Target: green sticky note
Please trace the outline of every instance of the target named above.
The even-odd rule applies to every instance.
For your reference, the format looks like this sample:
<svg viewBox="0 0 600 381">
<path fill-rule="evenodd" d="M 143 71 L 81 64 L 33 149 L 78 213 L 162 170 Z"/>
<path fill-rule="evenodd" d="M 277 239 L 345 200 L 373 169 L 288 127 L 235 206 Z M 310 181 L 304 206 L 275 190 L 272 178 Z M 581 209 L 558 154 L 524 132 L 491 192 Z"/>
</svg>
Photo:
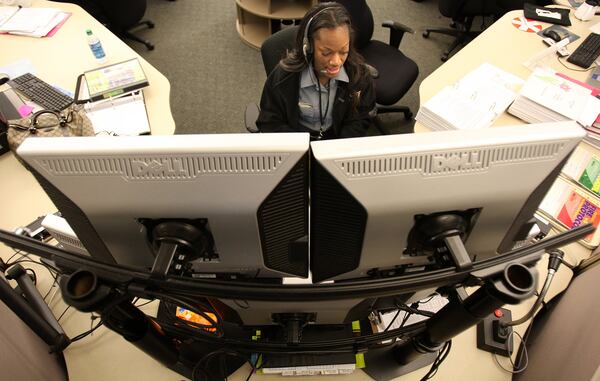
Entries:
<svg viewBox="0 0 600 381">
<path fill-rule="evenodd" d="M 356 363 L 356 368 L 361 369 L 366 367 L 366 365 L 363 353 L 358 353 L 355 355 Z"/>
</svg>

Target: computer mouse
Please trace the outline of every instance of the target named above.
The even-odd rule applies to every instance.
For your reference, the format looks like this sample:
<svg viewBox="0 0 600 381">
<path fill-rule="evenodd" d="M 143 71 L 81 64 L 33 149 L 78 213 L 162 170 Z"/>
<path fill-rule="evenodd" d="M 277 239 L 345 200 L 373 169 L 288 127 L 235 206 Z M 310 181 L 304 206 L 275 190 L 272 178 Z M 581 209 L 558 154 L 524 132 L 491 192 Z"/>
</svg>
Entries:
<svg viewBox="0 0 600 381">
<path fill-rule="evenodd" d="M 549 38 L 550 38 L 556 42 L 558 42 L 562 40 L 562 38 L 560 34 L 555 30 L 545 30 L 543 33 L 543 35 Z"/>
<path fill-rule="evenodd" d="M 2 73 L 0 71 L 0 85 L 2 85 L 9 81 L 10 78 L 9 78 L 8 74 Z"/>
</svg>

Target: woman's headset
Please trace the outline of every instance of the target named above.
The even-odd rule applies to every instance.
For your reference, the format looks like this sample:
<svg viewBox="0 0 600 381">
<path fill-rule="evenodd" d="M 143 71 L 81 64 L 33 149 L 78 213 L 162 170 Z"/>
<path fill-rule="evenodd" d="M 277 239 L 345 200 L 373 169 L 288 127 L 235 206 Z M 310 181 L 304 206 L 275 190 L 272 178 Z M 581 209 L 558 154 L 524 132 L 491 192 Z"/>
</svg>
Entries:
<svg viewBox="0 0 600 381">
<path fill-rule="evenodd" d="M 308 63 L 310 57 L 313 53 L 313 47 L 310 41 L 309 36 L 309 32 L 310 26 L 313 20 L 319 15 L 325 11 L 329 9 L 336 9 L 333 7 L 325 7 L 312 16 L 308 21 L 304 30 L 303 38 L 302 43 L 302 51 L 305 58 Z"/>
</svg>

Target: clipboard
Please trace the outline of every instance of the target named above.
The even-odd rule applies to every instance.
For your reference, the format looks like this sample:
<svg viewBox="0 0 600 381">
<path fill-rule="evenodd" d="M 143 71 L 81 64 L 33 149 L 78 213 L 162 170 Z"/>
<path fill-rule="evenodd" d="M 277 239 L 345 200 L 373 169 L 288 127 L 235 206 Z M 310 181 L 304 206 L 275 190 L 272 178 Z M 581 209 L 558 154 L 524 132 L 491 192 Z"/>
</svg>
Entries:
<svg viewBox="0 0 600 381">
<path fill-rule="evenodd" d="M 85 72 L 77 78 L 77 82 L 76 93 L 81 102 L 96 101 L 106 99 L 135 91 L 142 88 L 147 87 L 149 83 L 138 59 L 134 58 L 129 60 L 93 69 Z M 84 81 L 88 92 L 83 98 L 80 93 Z"/>
</svg>

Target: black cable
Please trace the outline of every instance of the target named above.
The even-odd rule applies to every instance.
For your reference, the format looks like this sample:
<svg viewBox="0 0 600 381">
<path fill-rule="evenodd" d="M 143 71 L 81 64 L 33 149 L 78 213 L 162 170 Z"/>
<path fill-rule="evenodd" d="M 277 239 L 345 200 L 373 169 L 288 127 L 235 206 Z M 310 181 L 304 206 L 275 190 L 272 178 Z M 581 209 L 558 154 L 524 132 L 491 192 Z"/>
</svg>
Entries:
<svg viewBox="0 0 600 381">
<path fill-rule="evenodd" d="M 142 307 L 149 304 L 153 302 L 155 300 L 150 300 L 148 301 L 143 303 L 139 305 L 135 305 L 135 302 L 137 302 L 137 301 L 133 302 L 136 308 Z"/>
<path fill-rule="evenodd" d="M 44 296 L 43 297 L 44 302 L 49 295 L 57 283 L 57 278 L 55 277 L 53 282 L 48 290 Z"/>
<path fill-rule="evenodd" d="M 564 67 L 569 70 L 580 72 L 587 72 L 599 66 L 597 65 L 593 65 L 586 69 L 578 69 L 571 67 L 569 67 L 560 59 L 563 58 L 557 55 L 557 59 L 560 64 Z"/>
<path fill-rule="evenodd" d="M 429 297 L 425 300 L 420 300 L 416 302 L 419 304 L 425 304 L 431 301 L 435 297 L 439 294 L 435 293 Z"/>
<path fill-rule="evenodd" d="M 71 342 L 74 342 L 82 339 L 90 335 L 91 334 L 96 330 L 103 325 L 104 322 L 101 320 L 100 322 L 95 325 L 97 326 L 95 326 L 89 330 L 77 335 L 71 339 Z"/>
<path fill-rule="evenodd" d="M 28 256 L 25 254 L 21 254 L 21 250 L 14 250 L 14 254 L 5 261 L 5 262 L 7 265 L 7 267 L 10 267 L 12 264 L 10 262 L 14 257 L 20 254 L 23 256 Z"/>
<path fill-rule="evenodd" d="M 426 373 L 420 381 L 425 381 L 431 379 L 438 371 L 439 367 L 449 354 L 452 344 L 452 340 L 447 341 L 439 352 L 430 369 L 427 374 Z"/>
<path fill-rule="evenodd" d="M 28 272 L 28 270 L 31 274 L 33 279 L 32 280 L 33 284 L 36 285 L 37 285 L 37 275 L 33 269 L 29 268 L 25 268 L 25 272 Z"/>
<path fill-rule="evenodd" d="M 384 330 L 384 332 L 387 332 L 391 326 L 392 326 L 396 319 L 399 315 L 401 311 L 399 308 L 396 312 L 396 313 L 390 322 Z"/>
<path fill-rule="evenodd" d="M 200 331 L 202 330 L 193 331 L 179 327 L 171 327 L 173 333 L 203 341 L 215 346 L 224 347 L 234 347 L 239 352 L 249 353 L 308 354 L 354 353 L 358 350 L 376 347 L 386 347 L 380 343 L 387 340 L 401 338 L 403 341 L 424 331 L 425 327 L 425 322 L 419 322 L 404 328 L 393 329 L 387 332 L 325 341 L 305 342 L 293 345 L 286 342 L 262 342 L 258 343 L 253 341 L 223 338 Z"/>
<path fill-rule="evenodd" d="M 12 266 L 16 264 L 28 263 L 32 263 L 38 265 L 39 265 L 47 269 L 51 274 L 54 278 L 54 273 L 58 274 L 59 270 L 52 266 L 42 262 L 35 261 L 31 259 L 20 259 L 6 265 L 9 267 Z"/>
<path fill-rule="evenodd" d="M 404 317 L 401 323 L 399 328 L 405 327 L 404 326 L 405 324 L 410 317 L 411 315 L 411 313 L 407 313 Z"/>
<path fill-rule="evenodd" d="M 564 258 L 560 258 L 561 263 L 568 267 L 569 269 L 574 270 L 575 268 L 575 266 L 566 261 Z"/>
<path fill-rule="evenodd" d="M 528 357 L 526 348 L 527 332 L 525 338 L 521 337 L 518 333 L 513 330 L 508 334 L 507 343 L 511 340 L 513 335 L 517 336 L 521 339 L 522 343 L 523 350 L 522 350 L 516 363 L 512 361 L 512 351 L 509 351 L 508 356 L 510 362 L 513 368 L 513 370 L 508 369 L 503 366 L 499 361 L 496 353 L 493 353 L 494 360 L 501 369 L 509 373 L 514 374 L 521 373 L 527 368 L 528 364 Z M 520 362 L 524 354 L 525 358 L 525 364 L 519 368 Z M 508 349 L 508 344 L 507 345 L 507 351 Z"/>
<path fill-rule="evenodd" d="M 64 315 L 71 307 L 70 305 L 65 308 L 65 309 L 57 319 L 57 321 L 61 321 L 60 320 Z"/>
<path fill-rule="evenodd" d="M 252 376 L 257 369 L 256 367 L 259 360 L 259 358 L 257 355 L 256 359 L 256 363 L 253 364 L 250 360 L 249 363 L 251 367 L 251 370 L 247 377 L 245 381 L 249 381 Z"/>
<path fill-rule="evenodd" d="M 402 305 L 397 305 L 397 309 L 398 308 L 407 312 L 410 314 L 416 314 L 428 317 L 432 317 L 436 314 L 435 313 L 428 311 L 424 310 L 420 310 L 412 306 Z M 415 304 L 418 305 L 418 303 Z"/>
</svg>

